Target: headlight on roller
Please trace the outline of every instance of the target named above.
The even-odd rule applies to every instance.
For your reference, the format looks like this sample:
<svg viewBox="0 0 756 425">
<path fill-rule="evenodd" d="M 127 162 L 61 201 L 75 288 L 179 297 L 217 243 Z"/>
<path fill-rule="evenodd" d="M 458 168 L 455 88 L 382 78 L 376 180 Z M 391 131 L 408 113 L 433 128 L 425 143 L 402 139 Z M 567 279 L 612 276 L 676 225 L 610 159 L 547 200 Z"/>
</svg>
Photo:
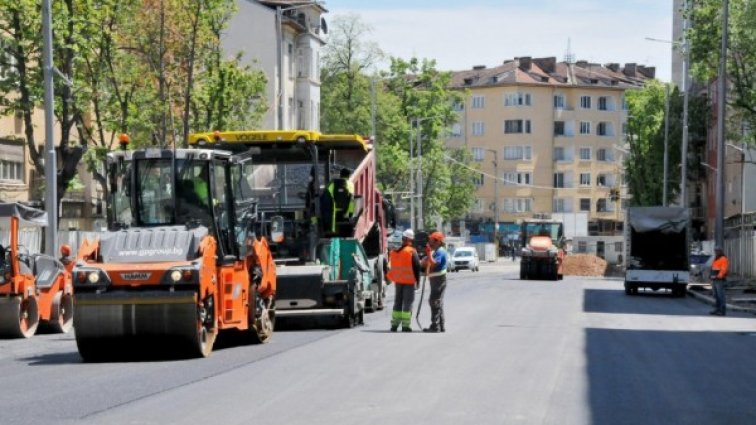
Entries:
<svg viewBox="0 0 756 425">
<path fill-rule="evenodd" d="M 93 284 L 95 284 L 99 282 L 100 278 L 99 273 L 95 271 L 91 272 L 90 272 L 88 276 L 88 281 Z"/>
<path fill-rule="evenodd" d="M 180 281 L 182 278 L 182 272 L 178 270 L 173 270 L 170 275 L 171 279 L 174 283 Z"/>
</svg>

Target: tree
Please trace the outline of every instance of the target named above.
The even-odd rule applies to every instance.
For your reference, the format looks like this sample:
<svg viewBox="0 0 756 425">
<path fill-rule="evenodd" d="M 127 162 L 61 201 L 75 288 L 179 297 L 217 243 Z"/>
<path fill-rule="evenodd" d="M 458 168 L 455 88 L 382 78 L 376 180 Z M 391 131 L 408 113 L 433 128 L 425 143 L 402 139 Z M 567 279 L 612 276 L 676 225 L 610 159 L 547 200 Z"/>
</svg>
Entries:
<svg viewBox="0 0 756 425">
<path fill-rule="evenodd" d="M 329 41 L 324 50 L 321 74 L 321 129 L 328 133 L 351 133 L 368 134 L 371 127 L 371 100 L 374 93 L 371 89 L 371 79 L 367 74 L 383 57 L 383 53 L 374 42 L 365 39 L 373 29 L 361 20 L 359 15 L 349 14 L 336 16 L 331 26 Z M 373 84 L 377 77 L 373 76 Z"/>
<path fill-rule="evenodd" d="M 627 174 L 629 190 L 632 196 L 632 205 L 639 206 L 662 205 L 663 193 L 664 120 L 665 102 L 665 86 L 655 80 L 651 80 L 641 89 L 626 91 L 626 98 L 628 105 L 628 136 L 630 153 L 626 159 L 625 169 Z M 668 187 L 670 195 L 675 188 L 671 183 Z M 672 148 L 668 157 L 673 158 Z"/>
<path fill-rule="evenodd" d="M 729 46 L 727 54 L 727 69 L 728 79 L 731 86 L 727 104 L 732 107 L 732 119 L 747 123 L 749 129 L 756 129 L 756 7 L 751 0 L 729 0 L 728 30 Z M 689 13 L 691 20 L 691 29 L 689 33 L 691 48 L 691 60 L 693 73 L 700 81 L 710 81 L 717 77 L 719 67 L 721 44 L 722 0 L 696 0 Z M 744 136 L 753 144 L 756 135 L 753 131 L 743 134 L 739 131 L 731 135 L 734 139 Z"/>
<path fill-rule="evenodd" d="M 459 167 L 448 158 L 455 158 L 459 161 L 469 161 L 469 155 L 448 150 L 442 138 L 450 127 L 458 118 L 453 109 L 453 104 L 461 102 L 463 94 L 449 89 L 451 80 L 451 73 L 438 71 L 434 60 L 420 60 L 413 58 L 407 61 L 399 58 L 391 58 L 390 77 L 387 83 L 388 91 L 397 97 L 401 113 L 410 123 L 414 123 L 414 131 L 420 131 L 421 137 L 420 143 L 422 157 L 416 165 L 423 169 L 423 196 L 420 200 L 423 204 L 423 222 L 437 218 L 447 220 L 462 216 L 468 211 L 473 199 L 470 194 L 474 194 L 473 173 L 465 167 Z M 408 145 L 409 134 L 394 142 L 404 146 Z"/>
</svg>

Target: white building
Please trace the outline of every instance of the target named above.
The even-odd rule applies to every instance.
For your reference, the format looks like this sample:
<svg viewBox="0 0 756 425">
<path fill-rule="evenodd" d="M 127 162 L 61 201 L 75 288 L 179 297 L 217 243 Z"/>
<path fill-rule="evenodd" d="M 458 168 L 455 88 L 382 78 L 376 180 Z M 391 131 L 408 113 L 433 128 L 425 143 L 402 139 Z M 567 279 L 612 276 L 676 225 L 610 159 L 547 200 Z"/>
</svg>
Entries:
<svg viewBox="0 0 756 425">
<path fill-rule="evenodd" d="M 318 130 L 320 110 L 320 51 L 325 43 L 322 37 L 326 31 L 325 21 L 322 15 L 327 11 L 320 2 L 309 0 L 239 0 L 237 13 L 230 21 L 222 40 L 222 46 L 229 55 L 243 53 L 242 62 L 264 72 L 268 80 L 266 93 L 269 109 L 263 119 L 262 127 L 268 129 L 299 129 Z"/>
</svg>

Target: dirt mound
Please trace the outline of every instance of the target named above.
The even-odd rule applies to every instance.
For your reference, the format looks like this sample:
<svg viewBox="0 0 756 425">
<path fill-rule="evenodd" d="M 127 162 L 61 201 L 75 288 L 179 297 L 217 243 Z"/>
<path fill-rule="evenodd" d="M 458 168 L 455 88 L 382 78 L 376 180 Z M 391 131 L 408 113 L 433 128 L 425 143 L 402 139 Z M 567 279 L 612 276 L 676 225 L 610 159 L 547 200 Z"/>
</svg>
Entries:
<svg viewBox="0 0 756 425">
<path fill-rule="evenodd" d="M 572 254 L 565 257 L 563 265 L 563 271 L 564 275 L 581 276 L 604 276 L 607 269 L 607 262 L 603 259 L 595 255 L 589 254 Z"/>
</svg>

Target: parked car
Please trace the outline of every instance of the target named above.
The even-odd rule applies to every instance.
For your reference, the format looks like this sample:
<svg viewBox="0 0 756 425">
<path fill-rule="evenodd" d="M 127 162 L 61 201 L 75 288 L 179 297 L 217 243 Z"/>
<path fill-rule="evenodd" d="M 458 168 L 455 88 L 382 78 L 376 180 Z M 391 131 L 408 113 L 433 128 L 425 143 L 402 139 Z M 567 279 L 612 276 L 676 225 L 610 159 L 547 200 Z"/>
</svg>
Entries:
<svg viewBox="0 0 756 425">
<path fill-rule="evenodd" d="M 467 269 L 475 272 L 479 270 L 479 257 L 477 251 L 474 247 L 457 247 L 454 251 L 450 259 L 449 270 L 456 272 L 462 269 Z"/>
<path fill-rule="evenodd" d="M 696 253 L 694 254 L 690 254 L 690 282 L 699 283 L 706 282 L 710 282 L 710 273 L 711 265 L 714 259 L 713 255 L 702 253 Z"/>
</svg>

